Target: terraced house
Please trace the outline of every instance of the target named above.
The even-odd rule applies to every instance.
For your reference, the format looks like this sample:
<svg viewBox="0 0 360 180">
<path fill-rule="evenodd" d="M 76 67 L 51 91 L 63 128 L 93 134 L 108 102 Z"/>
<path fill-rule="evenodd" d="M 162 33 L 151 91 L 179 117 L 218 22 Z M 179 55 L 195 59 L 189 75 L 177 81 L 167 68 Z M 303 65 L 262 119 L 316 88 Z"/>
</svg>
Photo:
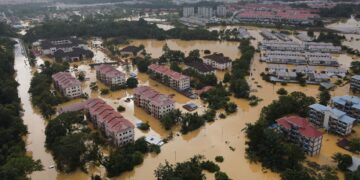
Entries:
<svg viewBox="0 0 360 180">
<path fill-rule="evenodd" d="M 109 65 L 103 64 L 95 67 L 96 71 L 96 76 L 98 80 L 111 87 L 112 88 L 120 87 L 125 85 L 126 83 L 126 74 L 116 69 L 113 66 Z"/>
<path fill-rule="evenodd" d="M 322 133 L 315 128 L 304 118 L 297 116 L 286 116 L 276 120 L 276 122 L 278 131 L 282 132 L 283 135 L 290 141 L 294 143 L 299 144 L 308 155 L 312 156 L 320 153 L 321 148 L 322 138 L 323 137 Z"/>
<path fill-rule="evenodd" d="M 79 80 L 78 80 L 69 73 L 67 72 L 59 72 L 51 76 L 54 82 L 54 87 L 59 90 L 62 95 L 69 98 L 73 98 L 81 96 L 82 94 L 81 84 Z"/>
<path fill-rule="evenodd" d="M 134 91 L 134 104 L 142 108 L 153 116 L 157 118 L 160 118 L 167 113 L 175 109 L 174 101 L 169 97 L 154 90 L 147 86 L 142 86 L 137 88 Z"/>
<path fill-rule="evenodd" d="M 184 91 L 190 88 L 190 78 L 187 76 L 180 73 L 176 72 L 172 70 L 166 66 L 162 65 L 152 64 L 148 67 L 148 71 L 151 77 L 169 86 L 170 87 L 179 91 Z"/>
<path fill-rule="evenodd" d="M 324 106 L 320 104 L 314 104 L 309 106 L 308 117 L 309 121 L 314 125 L 317 127 L 326 129 L 326 130 L 340 135 L 343 136 L 349 135 L 351 133 L 353 125 L 355 119 L 349 116 L 344 112 L 335 108 Z"/>
</svg>

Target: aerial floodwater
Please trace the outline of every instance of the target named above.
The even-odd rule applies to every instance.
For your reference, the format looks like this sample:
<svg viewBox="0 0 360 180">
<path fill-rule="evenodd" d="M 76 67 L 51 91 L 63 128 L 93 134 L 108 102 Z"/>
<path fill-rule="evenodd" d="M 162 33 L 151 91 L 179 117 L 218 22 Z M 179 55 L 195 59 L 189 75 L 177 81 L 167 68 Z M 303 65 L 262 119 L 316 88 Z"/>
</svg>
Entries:
<svg viewBox="0 0 360 180">
<path fill-rule="evenodd" d="M 0 83 L 0 133 L 6 145 L 0 144 L 0 179 L 67 180 L 124 180 L 189 179 L 230 180 L 330 179 L 335 180 L 360 179 L 360 94 L 360 38 L 360 0 L 342 2 L 338 0 L 296 1 L 282 0 L 272 1 L 209 0 L 149 0 L 0 0 L 0 57 L 0 76 L 13 77 L 11 53 L 14 49 L 14 66 L 18 93 L 6 93 L 17 87 L 13 80 Z M 27 129 L 27 135 L 19 122 L 21 118 Z M 40 160 L 43 167 L 42 171 L 38 163 L 29 159 Z M 22 102 L 20 109 L 17 102 L 16 94 Z M 18 173 L 22 178 L 14 178 Z M 11 40 L 15 41 L 13 50 Z"/>
</svg>

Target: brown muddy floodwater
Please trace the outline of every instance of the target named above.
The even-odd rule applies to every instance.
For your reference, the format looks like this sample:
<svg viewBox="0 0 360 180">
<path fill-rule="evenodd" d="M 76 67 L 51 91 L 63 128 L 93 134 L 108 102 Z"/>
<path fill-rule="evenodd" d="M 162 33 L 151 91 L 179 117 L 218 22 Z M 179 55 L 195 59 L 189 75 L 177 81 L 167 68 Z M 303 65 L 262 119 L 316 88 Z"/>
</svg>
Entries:
<svg viewBox="0 0 360 180">
<path fill-rule="evenodd" d="M 262 80 L 259 74 L 265 70 L 266 64 L 259 62 L 259 54 L 256 54 L 251 68 L 252 75 L 248 79 L 251 86 L 251 94 L 255 95 L 262 99 L 258 106 L 253 107 L 249 106 L 247 101 L 231 97 L 231 101 L 235 102 L 238 106 L 238 111 L 224 119 L 219 119 L 212 123 L 208 123 L 203 127 L 186 135 L 175 134 L 174 139 L 161 147 L 161 153 L 157 155 L 147 155 L 142 165 L 135 167 L 133 171 L 125 173 L 113 179 L 127 179 L 142 180 L 155 179 L 154 171 L 160 163 L 167 161 L 171 163 L 184 161 L 195 155 L 200 154 L 211 160 L 220 155 L 224 157 L 224 162 L 219 164 L 221 170 L 225 172 L 233 179 L 280 179 L 279 175 L 263 169 L 260 164 L 251 164 L 245 157 L 245 135 L 243 131 L 247 123 L 254 123 L 258 119 L 261 108 L 269 104 L 279 96 L 275 92 L 282 87 L 286 88 L 288 92 L 299 91 L 303 92 L 310 96 L 317 97 L 319 93 L 318 86 L 310 85 L 303 87 L 296 84 L 289 84 L 283 87 L 279 84 L 273 85 Z M 18 44 L 16 50 L 16 62 L 15 67 L 18 72 L 19 94 L 24 105 L 25 113 L 24 120 L 29 130 L 27 150 L 32 152 L 33 158 L 42 160 L 46 170 L 39 172 L 35 172 L 30 176 L 34 179 L 90 179 L 90 174 L 98 174 L 105 175 L 104 167 L 91 168 L 89 175 L 79 171 L 69 174 L 63 174 L 47 167 L 54 164 L 51 155 L 44 150 L 44 137 L 45 122 L 37 112 L 32 108 L 28 92 L 31 76 L 31 68 L 26 65 L 25 57 L 21 55 Z M 88 85 L 92 82 L 96 82 L 95 71 L 88 66 L 88 62 L 78 62 L 76 71 L 73 67 L 70 71 L 75 74 L 79 71 L 84 71 L 88 80 L 82 83 L 83 90 L 92 97 L 100 97 L 115 108 L 119 105 L 126 107 L 126 111 L 121 114 L 134 123 L 141 121 L 150 123 L 151 128 L 147 133 L 136 129 L 135 133 L 136 139 L 142 136 L 153 135 L 165 138 L 170 134 L 162 128 L 158 120 L 149 115 L 140 108 L 134 106 L 132 101 L 128 103 L 123 101 L 134 93 L 129 89 L 116 91 L 104 96 L 90 90 Z M 130 44 L 137 45 L 143 44 L 147 52 L 158 58 L 162 53 L 162 48 L 166 42 L 171 49 L 188 52 L 194 49 L 207 50 L 221 53 L 233 59 L 240 57 L 240 53 L 238 49 L 239 43 L 235 42 L 205 41 L 192 41 L 170 40 L 163 41 L 151 40 L 132 40 Z M 188 102 L 193 102 L 201 107 L 196 111 L 201 113 L 206 109 L 204 104 L 198 99 L 192 100 L 161 84 L 149 79 L 148 74 L 138 73 L 136 68 L 129 66 L 121 66 L 117 68 L 129 74 L 133 72 L 137 74 L 140 85 L 149 85 L 164 94 L 175 94 L 174 99 L 178 108 L 185 111 L 181 106 Z M 325 134 L 320 155 L 308 158 L 318 163 L 332 165 L 331 158 L 333 153 L 338 152 L 349 153 L 336 146 L 337 136 Z M 332 96 L 349 94 L 349 84 L 331 91 Z M 261 38 L 259 29 L 252 29 L 248 31 L 257 39 L 252 42 L 256 47 Z M 348 55 L 339 55 L 338 59 L 347 63 L 341 63 L 346 68 L 351 60 Z M 94 50 L 96 60 L 108 59 L 101 51 Z M 359 136 L 360 127 L 354 127 L 356 133 L 352 136 Z M 206 173 L 207 179 L 214 179 L 214 175 Z M 224 72 L 217 72 L 217 76 L 222 79 Z M 73 100 L 63 105 L 79 102 L 79 100 Z M 97 82 L 99 89 L 104 88 L 103 84 Z M 229 147 L 235 148 L 233 152 Z"/>
<path fill-rule="evenodd" d="M 240 57 L 240 53 L 238 49 L 239 43 L 240 42 L 217 41 L 207 41 L 201 40 L 189 41 L 174 39 L 164 40 L 158 41 L 160 40 L 149 39 L 151 40 L 132 40 L 131 39 L 130 44 L 138 46 L 139 45 L 143 44 L 145 47 L 147 53 L 150 53 L 153 58 L 157 58 L 161 56 L 163 53 L 162 48 L 166 43 L 170 49 L 174 50 L 178 50 L 182 51 L 187 55 L 191 50 L 198 49 L 202 52 L 205 50 L 210 50 L 212 54 L 213 52 L 222 53 L 232 59 L 235 59 Z"/>
</svg>

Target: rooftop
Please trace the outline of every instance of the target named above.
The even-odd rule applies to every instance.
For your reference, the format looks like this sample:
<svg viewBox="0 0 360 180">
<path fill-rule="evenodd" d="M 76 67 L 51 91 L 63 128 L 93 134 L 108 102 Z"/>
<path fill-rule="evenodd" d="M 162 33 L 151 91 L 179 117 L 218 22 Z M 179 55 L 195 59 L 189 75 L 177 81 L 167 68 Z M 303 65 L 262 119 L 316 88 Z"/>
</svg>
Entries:
<svg viewBox="0 0 360 180">
<path fill-rule="evenodd" d="M 277 124 L 282 127 L 289 130 L 293 128 L 294 126 L 299 128 L 299 132 L 302 136 L 307 137 L 314 138 L 322 136 L 322 133 L 315 128 L 304 118 L 297 116 L 286 116 L 276 120 Z"/>
</svg>

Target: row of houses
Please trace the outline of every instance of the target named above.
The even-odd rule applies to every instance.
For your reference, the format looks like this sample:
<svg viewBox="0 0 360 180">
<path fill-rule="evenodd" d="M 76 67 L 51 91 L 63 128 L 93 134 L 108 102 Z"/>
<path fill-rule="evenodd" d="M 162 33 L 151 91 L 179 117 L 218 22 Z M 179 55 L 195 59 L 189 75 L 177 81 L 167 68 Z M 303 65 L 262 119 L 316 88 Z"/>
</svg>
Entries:
<svg viewBox="0 0 360 180">
<path fill-rule="evenodd" d="M 347 72 L 347 70 L 343 68 L 337 67 L 328 67 L 324 69 L 320 72 L 317 72 L 314 66 L 305 66 L 301 65 L 297 66 L 293 69 L 289 69 L 286 65 L 280 64 L 268 64 L 266 69 L 265 70 L 270 74 L 275 74 L 278 72 L 287 72 L 291 71 L 297 73 L 306 74 L 304 75 L 311 73 L 320 73 L 325 74 L 330 77 L 334 77 L 333 76 L 344 78 L 346 76 Z"/>
<path fill-rule="evenodd" d="M 163 83 L 176 90 L 181 91 L 185 91 L 189 89 L 190 89 L 190 77 L 174 71 L 169 68 L 168 67 L 163 65 L 152 64 L 148 67 L 148 71 L 149 73 L 151 78 L 155 79 Z"/>
<path fill-rule="evenodd" d="M 54 87 L 64 96 L 69 98 L 73 98 L 80 97 L 82 94 L 81 84 L 79 80 L 78 80 L 74 77 L 68 72 L 59 72 L 57 73 L 52 75 L 52 78 L 54 83 Z"/>
<path fill-rule="evenodd" d="M 263 50 L 284 51 L 295 51 L 306 52 L 304 51 L 313 52 L 334 53 L 338 53 L 342 50 L 340 46 L 335 46 L 331 43 L 313 42 L 306 42 L 300 43 L 292 41 L 287 41 L 269 40 L 265 40 L 261 42 L 261 47 Z"/>
<path fill-rule="evenodd" d="M 45 55 L 53 57 L 57 60 L 60 61 L 74 61 L 81 60 L 85 58 L 92 58 L 94 54 L 93 53 L 88 47 L 86 43 L 86 42 L 80 40 L 74 37 L 69 37 L 71 38 L 58 38 L 42 40 L 39 43 L 40 50 L 43 56 L 44 55 Z"/>
<path fill-rule="evenodd" d="M 311 57 L 307 58 L 303 56 L 294 56 L 274 55 L 265 55 L 267 56 L 262 56 L 260 60 L 268 63 L 281 64 L 285 64 L 302 65 L 321 66 L 327 66 L 338 67 L 339 65 L 338 61 L 336 59 L 325 57 Z"/>
<path fill-rule="evenodd" d="M 174 102 L 169 96 L 162 94 L 147 86 L 140 86 L 142 87 L 137 87 L 134 91 L 134 104 L 142 108 L 153 116 L 157 118 L 160 118 L 171 111 L 175 108 Z"/>
<path fill-rule="evenodd" d="M 90 99 L 83 102 L 59 108 L 58 111 L 60 114 L 62 113 L 79 111 L 83 111 L 86 115 L 87 119 L 93 123 L 95 127 L 105 134 L 107 138 L 109 138 L 115 145 L 120 146 L 124 145 L 128 143 L 134 142 L 134 125 L 128 120 L 119 113 L 112 107 L 103 100 L 102 99 L 94 98 L 95 99 Z"/>
<path fill-rule="evenodd" d="M 196 61 L 190 62 L 186 61 L 185 63 L 188 67 L 189 68 L 202 75 L 207 75 L 216 73 L 215 72 L 215 68 L 214 68 L 210 65 L 200 62 L 194 62 Z"/>
<path fill-rule="evenodd" d="M 113 67 L 113 66 L 105 64 L 101 64 L 101 65 L 95 67 L 96 71 L 96 78 L 100 81 L 106 85 L 112 87 L 110 88 L 115 88 L 123 86 L 126 84 L 126 77 L 125 73 L 122 72 Z"/>
</svg>

